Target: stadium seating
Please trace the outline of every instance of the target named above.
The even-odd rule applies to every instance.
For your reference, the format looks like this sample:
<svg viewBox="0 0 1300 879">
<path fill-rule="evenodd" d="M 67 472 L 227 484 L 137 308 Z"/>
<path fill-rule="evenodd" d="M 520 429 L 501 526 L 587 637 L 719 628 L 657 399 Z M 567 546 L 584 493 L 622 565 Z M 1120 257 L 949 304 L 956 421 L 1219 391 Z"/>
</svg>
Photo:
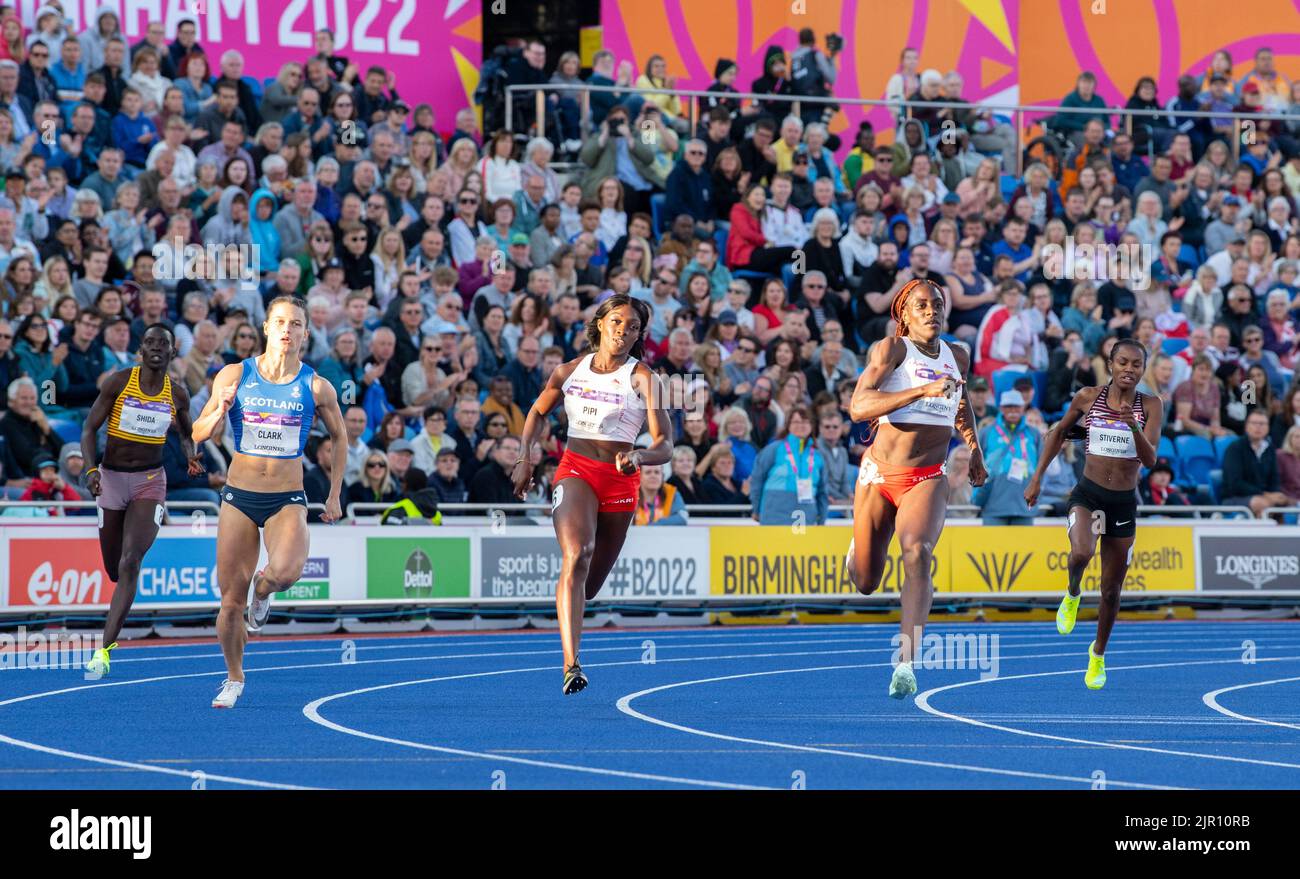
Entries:
<svg viewBox="0 0 1300 879">
<path fill-rule="evenodd" d="M 1193 435 L 1185 435 L 1177 438 L 1175 444 L 1185 480 L 1195 485 L 1205 485 L 1211 483 L 1211 472 L 1219 465 L 1213 444 L 1207 439 Z"/>
<path fill-rule="evenodd" d="M 50 419 L 50 423 L 51 429 L 66 443 L 81 442 L 82 426 L 72 420 L 57 419 Z"/>
<path fill-rule="evenodd" d="M 1214 446 L 1216 454 L 1216 459 L 1219 466 L 1223 466 L 1222 465 L 1227 448 L 1239 437 L 1233 435 L 1217 437 L 1214 442 Z"/>
<path fill-rule="evenodd" d="M 652 222 L 654 234 L 658 237 L 666 228 L 666 217 L 664 216 L 666 204 L 666 195 L 661 193 L 650 196 L 650 204 L 652 216 Z"/>
<path fill-rule="evenodd" d="M 1161 352 L 1171 356 L 1180 352 L 1186 348 L 1189 343 L 1187 339 L 1183 338 L 1165 338 L 1161 344 Z"/>
</svg>

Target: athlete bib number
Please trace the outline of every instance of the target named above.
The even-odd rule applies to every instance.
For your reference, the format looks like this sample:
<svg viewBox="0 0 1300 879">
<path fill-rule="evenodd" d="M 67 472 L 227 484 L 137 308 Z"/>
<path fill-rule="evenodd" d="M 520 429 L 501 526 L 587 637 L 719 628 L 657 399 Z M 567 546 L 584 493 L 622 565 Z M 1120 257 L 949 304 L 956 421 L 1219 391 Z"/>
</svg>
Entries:
<svg viewBox="0 0 1300 879">
<path fill-rule="evenodd" d="M 119 419 L 119 427 L 123 432 L 145 438 L 159 439 L 164 438 L 170 425 L 171 417 L 170 407 L 166 402 L 143 400 L 130 396 L 124 396 Z"/>
<path fill-rule="evenodd" d="M 255 412 L 245 410 L 243 417 L 239 451 L 245 454 L 284 457 L 295 457 L 300 454 L 301 415 Z"/>
<path fill-rule="evenodd" d="M 1094 425 L 1089 429 L 1088 442 L 1088 454 L 1098 456 L 1116 458 L 1137 458 L 1135 442 L 1131 431 L 1126 424 L 1122 428 L 1102 427 Z"/>
</svg>

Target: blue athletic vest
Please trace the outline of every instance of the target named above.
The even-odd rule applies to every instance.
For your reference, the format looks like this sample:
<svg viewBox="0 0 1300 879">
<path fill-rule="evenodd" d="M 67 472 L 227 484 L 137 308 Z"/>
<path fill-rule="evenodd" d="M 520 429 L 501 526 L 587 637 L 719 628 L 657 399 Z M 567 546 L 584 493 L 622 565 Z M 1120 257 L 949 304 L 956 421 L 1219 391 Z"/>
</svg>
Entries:
<svg viewBox="0 0 1300 879">
<path fill-rule="evenodd" d="M 239 453 L 261 457 L 290 459 L 302 456 L 314 418 L 314 399 L 312 388 L 313 368 L 303 362 L 296 377 L 288 383 L 274 384 L 264 379 L 257 369 L 255 358 L 250 357 L 242 361 L 240 382 L 229 412 L 235 448 Z"/>
</svg>

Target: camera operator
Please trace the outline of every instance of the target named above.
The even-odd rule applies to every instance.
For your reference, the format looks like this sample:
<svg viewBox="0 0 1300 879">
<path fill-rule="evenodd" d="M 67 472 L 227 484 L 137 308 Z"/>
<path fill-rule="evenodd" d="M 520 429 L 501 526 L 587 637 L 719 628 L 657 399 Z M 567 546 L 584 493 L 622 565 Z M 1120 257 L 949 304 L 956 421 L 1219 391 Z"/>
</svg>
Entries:
<svg viewBox="0 0 1300 879">
<path fill-rule="evenodd" d="M 810 28 L 803 28 L 799 33 L 799 47 L 791 57 L 790 91 L 794 95 L 823 98 L 831 95 L 837 74 L 832 58 L 837 55 L 843 44 L 842 36 L 830 33 L 826 39 L 828 54 L 817 49 L 814 31 Z M 837 108 L 832 104 L 815 102 L 802 102 L 800 116 L 805 124 L 829 121 Z"/>
</svg>

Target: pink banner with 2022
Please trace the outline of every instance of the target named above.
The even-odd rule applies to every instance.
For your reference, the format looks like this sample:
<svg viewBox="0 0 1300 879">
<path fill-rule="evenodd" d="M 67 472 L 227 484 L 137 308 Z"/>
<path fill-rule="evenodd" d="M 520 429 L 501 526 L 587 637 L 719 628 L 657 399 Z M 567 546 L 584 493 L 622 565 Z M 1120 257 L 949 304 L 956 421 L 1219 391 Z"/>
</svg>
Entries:
<svg viewBox="0 0 1300 879">
<path fill-rule="evenodd" d="M 435 109 L 437 129 L 450 131 L 456 111 L 470 104 L 478 82 L 481 53 L 481 0 L 107 0 L 65 0 L 63 6 L 73 32 L 80 32 L 102 7 L 112 7 L 119 15 L 125 35 L 132 45 L 142 39 L 149 22 L 163 21 L 171 41 L 179 18 L 189 14 L 198 21 L 199 40 L 213 60 L 214 71 L 221 52 L 237 49 L 245 58 L 245 75 L 261 79 L 275 76 L 287 61 L 305 62 L 314 52 L 313 33 L 323 27 L 334 31 L 337 53 L 348 58 L 362 70 L 376 64 L 394 72 L 396 90 L 409 104 L 428 103 Z M 18 0 L 17 9 L 29 28 L 33 25 L 40 0 Z"/>
</svg>

